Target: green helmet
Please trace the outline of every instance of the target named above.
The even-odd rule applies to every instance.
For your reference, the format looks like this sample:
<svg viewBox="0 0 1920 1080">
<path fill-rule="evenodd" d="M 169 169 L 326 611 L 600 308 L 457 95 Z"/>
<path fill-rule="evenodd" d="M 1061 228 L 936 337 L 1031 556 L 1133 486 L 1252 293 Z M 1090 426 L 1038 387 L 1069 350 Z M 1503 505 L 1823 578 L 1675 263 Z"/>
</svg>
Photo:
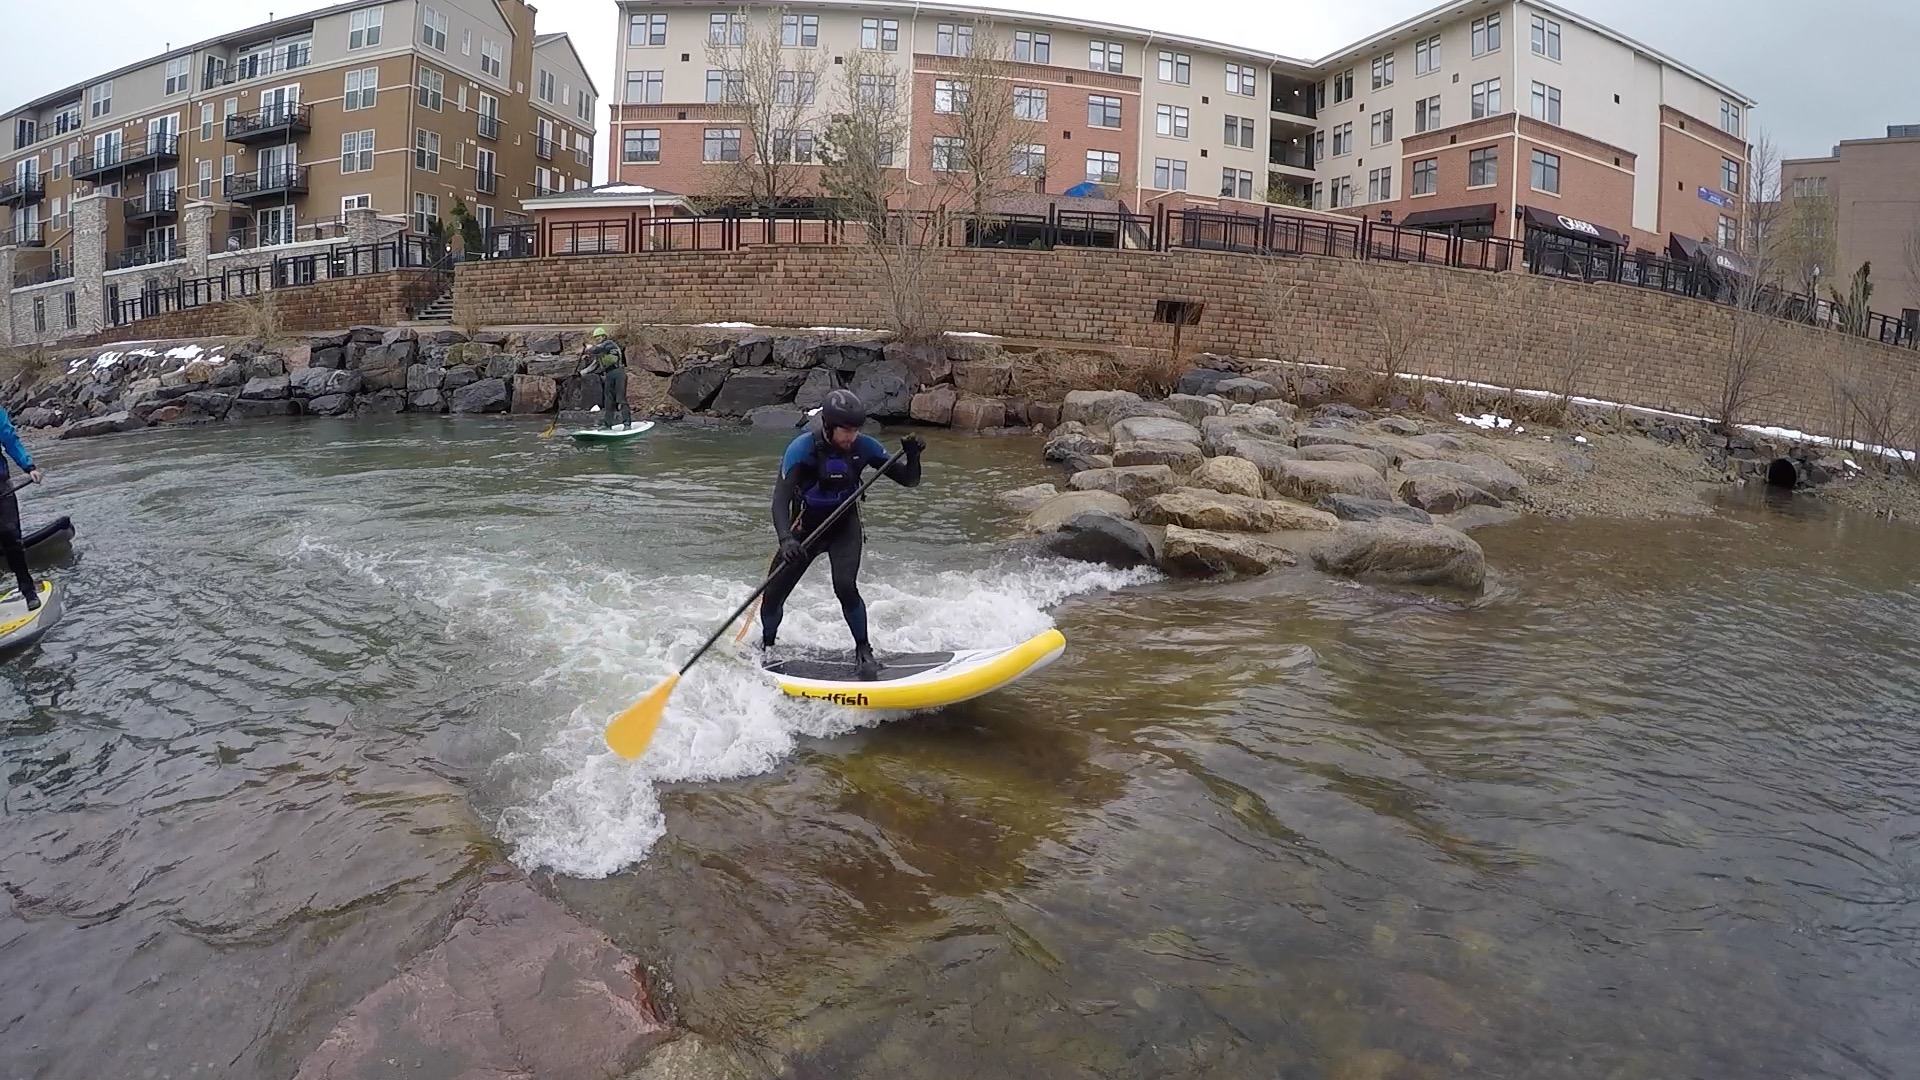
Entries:
<svg viewBox="0 0 1920 1080">
<path fill-rule="evenodd" d="M 597 338 L 604 338 L 608 336 L 608 331 L 603 325 L 595 329 L 592 334 L 592 337 Z"/>
</svg>

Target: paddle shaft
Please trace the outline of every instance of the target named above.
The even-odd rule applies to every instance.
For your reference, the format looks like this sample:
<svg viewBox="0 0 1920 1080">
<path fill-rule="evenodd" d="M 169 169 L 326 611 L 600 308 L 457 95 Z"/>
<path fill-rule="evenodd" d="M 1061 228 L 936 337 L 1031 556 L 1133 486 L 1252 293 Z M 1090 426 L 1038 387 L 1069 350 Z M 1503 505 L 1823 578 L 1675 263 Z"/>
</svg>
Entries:
<svg viewBox="0 0 1920 1080">
<path fill-rule="evenodd" d="M 10 482 L 7 489 L 8 493 L 16 492 L 22 488 L 34 482 L 33 477 L 29 474 L 23 474 L 20 480 L 16 482 Z"/>
<path fill-rule="evenodd" d="M 862 498 L 868 490 L 905 452 L 904 448 L 889 457 L 872 476 L 864 481 L 856 492 L 831 513 L 801 541 L 803 552 L 810 544 L 812 539 L 825 535 L 836 521 Z M 679 674 L 683 674 L 700 659 L 746 609 L 761 597 L 780 570 L 777 564 L 766 578 L 726 619 L 679 670 Z"/>
</svg>

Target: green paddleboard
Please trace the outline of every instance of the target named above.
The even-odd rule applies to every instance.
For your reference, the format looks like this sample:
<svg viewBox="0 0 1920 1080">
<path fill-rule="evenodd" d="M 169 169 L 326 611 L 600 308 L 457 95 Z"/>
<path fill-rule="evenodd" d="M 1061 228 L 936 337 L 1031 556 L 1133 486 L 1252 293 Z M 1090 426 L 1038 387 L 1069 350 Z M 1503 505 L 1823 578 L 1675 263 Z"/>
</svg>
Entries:
<svg viewBox="0 0 1920 1080">
<path fill-rule="evenodd" d="M 570 433 L 574 439 L 589 442 L 617 442 L 643 434 L 654 427 L 654 422 L 649 420 L 605 428 L 593 428 L 576 430 Z"/>
</svg>

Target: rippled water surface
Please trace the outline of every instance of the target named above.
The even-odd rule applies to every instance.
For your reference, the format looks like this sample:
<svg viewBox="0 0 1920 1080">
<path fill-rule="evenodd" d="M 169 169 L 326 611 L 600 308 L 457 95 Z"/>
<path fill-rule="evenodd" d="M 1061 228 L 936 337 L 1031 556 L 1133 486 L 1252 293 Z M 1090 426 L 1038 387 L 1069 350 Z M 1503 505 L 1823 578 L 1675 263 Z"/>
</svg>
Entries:
<svg viewBox="0 0 1920 1080">
<path fill-rule="evenodd" d="M 648 757 L 636 766 L 607 755 L 598 732 L 748 593 L 769 552 L 765 492 L 781 438 L 669 426 L 626 448 L 582 448 L 525 424 L 400 418 L 161 433 L 50 447 L 25 517 L 75 516 L 70 613 L 45 643 L 0 667 L 11 689 L 0 702 L 0 1077 L 287 1076 L 342 1012 L 437 934 L 478 867 L 512 858 L 581 916 L 656 964 L 680 1021 L 771 1074 L 798 1077 L 1900 1077 L 1920 1058 L 1920 546 L 1915 533 L 1794 503 L 1733 503 L 1704 521 L 1510 525 L 1477 534 L 1498 572 L 1491 595 L 1472 606 L 1334 583 L 1303 571 L 1230 586 L 1177 584 L 1026 557 L 1004 543 L 1018 522 L 990 494 L 1047 477 L 1031 442 L 934 440 L 922 489 L 875 488 L 864 584 L 882 650 L 1012 642 L 1056 621 L 1071 643 L 1058 664 L 1007 692 L 941 713 L 877 723 L 775 695 L 742 656 L 721 652 L 689 674 Z M 787 641 L 835 648 L 847 641 L 821 567 L 789 606 Z"/>
</svg>

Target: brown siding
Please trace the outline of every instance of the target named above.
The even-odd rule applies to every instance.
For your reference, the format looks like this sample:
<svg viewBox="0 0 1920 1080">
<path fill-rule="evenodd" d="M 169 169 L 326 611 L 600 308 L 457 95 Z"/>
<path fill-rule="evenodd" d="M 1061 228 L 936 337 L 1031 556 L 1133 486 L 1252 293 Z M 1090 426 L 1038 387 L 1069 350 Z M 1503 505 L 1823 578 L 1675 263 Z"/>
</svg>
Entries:
<svg viewBox="0 0 1920 1080">
<path fill-rule="evenodd" d="M 1791 201 L 1795 178 L 1823 176 L 1834 213 L 1836 265 L 1827 271 L 1827 281 L 1844 291 L 1846 280 L 1864 262 L 1870 262 L 1875 289 L 1872 299 L 1873 309 L 1890 313 L 1920 306 L 1920 267 L 1910 266 L 1905 253 L 1910 239 L 1920 234 L 1920 156 L 1920 139 L 1877 139 L 1840 143 L 1835 157 L 1782 162 L 1781 197 Z"/>
<path fill-rule="evenodd" d="M 1736 198 L 1724 209 L 1698 197 L 1700 188 L 1721 192 L 1722 162 L 1728 158 L 1742 163 L 1742 186 L 1748 182 L 1745 143 L 1719 130 L 1716 125 L 1663 106 L 1661 112 L 1661 170 L 1659 226 L 1662 236 L 1672 232 L 1693 239 L 1719 240 L 1719 220 L 1722 214 L 1739 222 L 1741 215 L 1740 200 Z"/>
</svg>

